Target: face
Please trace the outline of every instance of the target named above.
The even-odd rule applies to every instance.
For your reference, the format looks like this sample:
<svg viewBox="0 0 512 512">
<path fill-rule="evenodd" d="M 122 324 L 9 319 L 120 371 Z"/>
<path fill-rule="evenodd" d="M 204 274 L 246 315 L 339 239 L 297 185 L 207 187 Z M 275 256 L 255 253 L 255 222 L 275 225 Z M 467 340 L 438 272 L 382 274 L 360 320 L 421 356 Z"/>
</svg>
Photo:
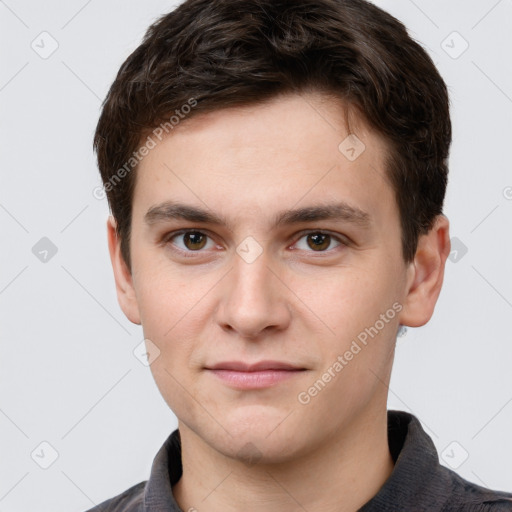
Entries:
<svg viewBox="0 0 512 512">
<path fill-rule="evenodd" d="M 310 94 L 284 96 L 258 106 L 228 109 L 200 115 L 183 122 L 145 157 L 138 169 L 134 196 L 131 244 L 132 268 L 121 304 L 130 320 L 142 323 L 145 338 L 150 340 L 149 353 L 157 356 L 150 366 L 158 387 L 183 428 L 193 431 L 208 447 L 231 457 L 257 456 L 268 461 L 284 461 L 316 449 L 385 406 L 386 391 L 398 326 L 404 311 L 404 304 L 414 276 L 402 259 L 400 221 L 393 191 L 384 174 L 386 143 L 354 114 L 350 117 L 351 131 L 360 140 L 348 139 L 342 104 L 326 97 Z"/>
</svg>

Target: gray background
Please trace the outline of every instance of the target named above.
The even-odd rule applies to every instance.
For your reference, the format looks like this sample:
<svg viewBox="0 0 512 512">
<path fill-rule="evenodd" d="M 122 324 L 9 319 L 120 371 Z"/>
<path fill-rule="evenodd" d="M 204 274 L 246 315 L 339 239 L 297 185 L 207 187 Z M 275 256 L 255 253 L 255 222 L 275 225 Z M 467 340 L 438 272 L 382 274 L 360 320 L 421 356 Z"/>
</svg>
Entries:
<svg viewBox="0 0 512 512">
<path fill-rule="evenodd" d="M 1 156 L 0 220 L 3 244 L 0 265 L 1 356 L 0 361 L 0 511 L 82 511 L 146 478 L 154 455 L 177 423 L 153 382 L 150 372 L 132 353 L 143 338 L 141 327 L 130 325 L 117 304 L 106 239 L 107 202 L 93 197 L 93 189 L 100 184 L 91 145 L 101 102 L 121 63 L 137 45 L 150 22 L 176 5 L 169 1 L 83 0 L 45 2 L 0 0 L 0 32 L 2 55 L 0 70 Z M 493 488 L 512 490 L 512 371 L 511 315 L 512 311 L 512 175 L 510 170 L 512 135 L 511 0 L 376 2 L 404 22 L 413 36 L 426 47 L 450 87 L 454 133 L 446 211 L 451 223 L 454 250 L 447 264 L 445 283 L 433 320 L 421 329 L 410 329 L 398 342 L 395 368 L 390 387 L 389 407 L 416 413 L 437 447 L 443 461 L 469 480 Z"/>
</svg>

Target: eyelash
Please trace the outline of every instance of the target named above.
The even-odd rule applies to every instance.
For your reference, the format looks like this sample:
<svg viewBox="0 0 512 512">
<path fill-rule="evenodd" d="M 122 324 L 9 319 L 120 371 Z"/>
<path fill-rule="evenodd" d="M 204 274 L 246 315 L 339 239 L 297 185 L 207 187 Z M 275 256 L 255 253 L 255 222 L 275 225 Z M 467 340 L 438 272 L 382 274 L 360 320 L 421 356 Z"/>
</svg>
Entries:
<svg viewBox="0 0 512 512">
<path fill-rule="evenodd" d="M 294 245 L 298 243 L 302 238 L 308 235 L 313 234 L 327 235 L 340 244 L 339 246 L 333 249 L 328 249 L 324 251 L 305 251 L 308 252 L 322 254 L 330 253 L 341 247 L 345 247 L 349 246 L 349 241 L 328 231 L 320 230 L 305 230 L 298 233 Z M 212 240 L 212 237 L 205 231 L 198 229 L 191 229 L 189 228 L 166 234 L 161 241 L 165 245 L 173 245 L 171 241 L 175 238 L 188 233 L 197 233 L 205 236 Z M 191 258 L 198 257 L 199 253 L 204 252 L 202 249 L 195 251 L 188 250 L 186 251 L 173 246 L 172 250 L 179 253 L 185 257 Z"/>
</svg>

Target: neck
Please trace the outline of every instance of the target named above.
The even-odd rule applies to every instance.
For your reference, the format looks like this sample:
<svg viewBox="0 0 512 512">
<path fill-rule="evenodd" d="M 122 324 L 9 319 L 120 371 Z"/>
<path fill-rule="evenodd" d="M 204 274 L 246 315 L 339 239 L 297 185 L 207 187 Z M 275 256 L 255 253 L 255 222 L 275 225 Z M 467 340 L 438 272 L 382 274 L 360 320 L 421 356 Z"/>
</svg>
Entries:
<svg viewBox="0 0 512 512">
<path fill-rule="evenodd" d="M 326 440 L 324 445 L 302 457 L 286 463 L 248 465 L 223 455 L 208 445 L 190 429 L 180 423 L 182 451 L 183 476 L 173 488 L 173 494 L 182 511 L 206 509 L 211 512 L 251 511 L 314 510 L 345 512 L 354 512 L 374 496 L 392 472 L 393 462 L 389 452 L 387 434 L 387 414 L 384 408 L 377 413 L 362 414 L 360 418 L 354 420 L 333 439 Z"/>
</svg>

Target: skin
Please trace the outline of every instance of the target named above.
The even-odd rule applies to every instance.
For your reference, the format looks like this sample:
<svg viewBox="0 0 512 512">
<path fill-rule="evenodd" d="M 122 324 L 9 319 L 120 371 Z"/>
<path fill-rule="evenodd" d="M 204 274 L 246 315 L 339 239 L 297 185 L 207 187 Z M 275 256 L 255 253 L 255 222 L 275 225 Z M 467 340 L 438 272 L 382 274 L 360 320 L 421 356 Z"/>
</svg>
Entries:
<svg viewBox="0 0 512 512">
<path fill-rule="evenodd" d="M 449 253 L 449 223 L 445 216 L 439 216 L 430 232 L 420 238 L 414 262 L 403 262 L 400 223 L 394 193 L 384 171 L 387 144 L 350 108 L 350 129 L 365 145 L 365 150 L 352 162 L 337 147 L 348 135 L 342 102 L 317 93 L 285 95 L 260 105 L 231 108 L 193 117 L 183 122 L 145 157 L 137 171 L 133 208 L 130 273 L 121 255 L 113 218 L 108 219 L 108 237 L 119 302 L 129 320 L 143 326 L 144 335 L 161 351 L 150 367 L 163 397 L 178 418 L 182 442 L 183 477 L 172 489 L 180 508 L 214 511 L 265 510 L 354 511 L 374 496 L 393 470 L 387 442 L 386 401 L 398 325 L 418 327 L 429 321 L 441 289 L 446 259 Z M 276 359 L 305 369 L 285 381 L 261 390 L 233 390 L 204 367 L 232 360 L 251 362 Z M 278 212 L 342 201 L 367 213 L 368 223 L 329 219 L 275 227 L 272 222 Z M 299 403 L 298 394 L 308 390 L 366 328 L 373 325 L 397 302 L 402 308 L 307 404 Z M 225 218 L 229 225 L 170 219 L 147 223 L 144 216 L 152 207 L 170 200 L 201 208 Z M 248 236 L 253 237 L 263 252 L 250 264 L 235 251 Z M 194 246 L 187 237 L 171 235 L 184 228 L 207 234 Z M 330 234 L 318 250 L 311 238 L 319 230 Z"/>
</svg>

